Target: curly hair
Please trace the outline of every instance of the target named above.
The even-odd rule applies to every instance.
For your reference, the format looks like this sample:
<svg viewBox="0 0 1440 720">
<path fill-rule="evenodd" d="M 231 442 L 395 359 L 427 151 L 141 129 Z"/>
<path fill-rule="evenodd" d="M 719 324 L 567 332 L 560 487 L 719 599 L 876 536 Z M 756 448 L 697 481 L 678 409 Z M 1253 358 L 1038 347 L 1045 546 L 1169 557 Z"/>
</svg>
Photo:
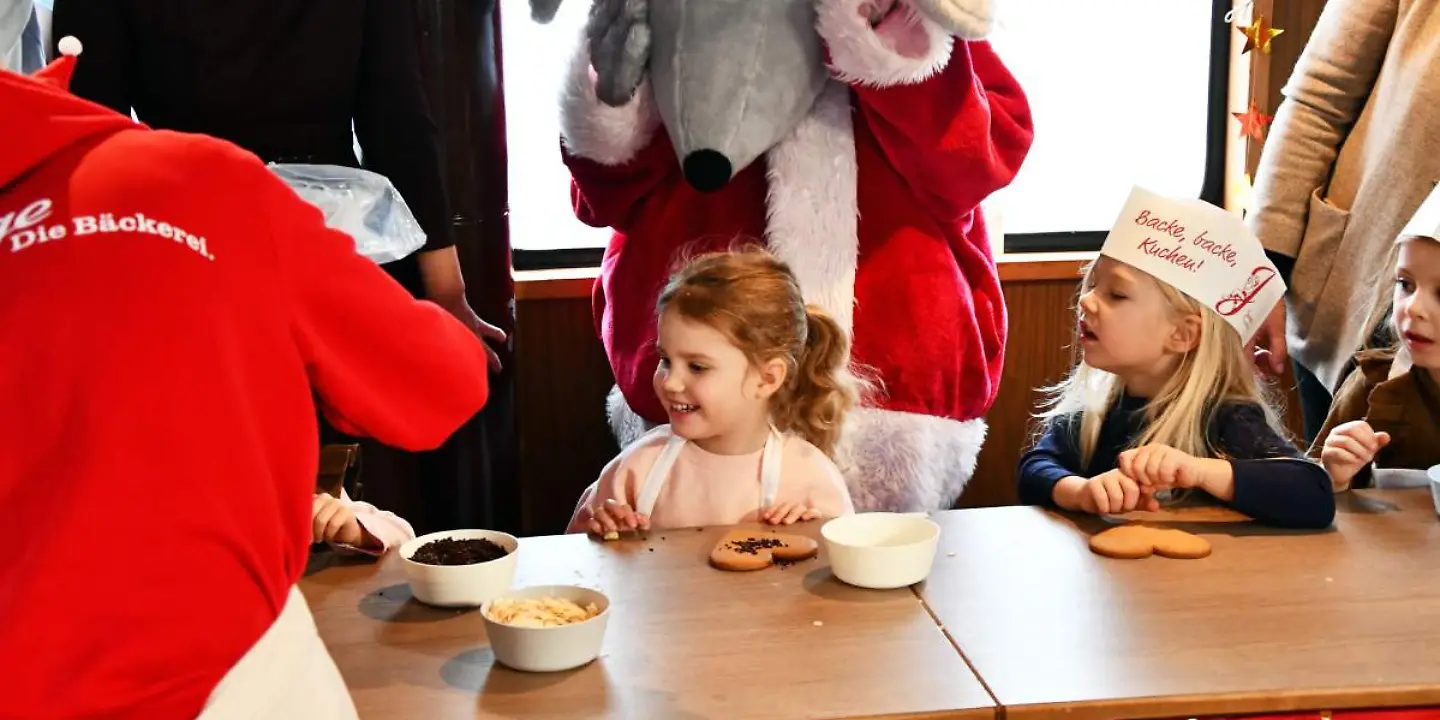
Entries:
<svg viewBox="0 0 1440 720">
<path fill-rule="evenodd" d="M 685 318 L 706 324 L 722 333 L 756 366 L 777 358 L 784 360 L 789 371 L 784 386 L 770 401 L 771 420 L 780 431 L 798 434 L 833 459 L 847 411 L 859 404 L 865 385 L 848 367 L 849 337 L 836 321 L 820 308 L 804 303 L 798 282 L 788 265 L 761 249 L 747 249 L 703 255 L 692 259 L 671 278 L 658 297 L 657 315 L 671 308 Z"/>
</svg>

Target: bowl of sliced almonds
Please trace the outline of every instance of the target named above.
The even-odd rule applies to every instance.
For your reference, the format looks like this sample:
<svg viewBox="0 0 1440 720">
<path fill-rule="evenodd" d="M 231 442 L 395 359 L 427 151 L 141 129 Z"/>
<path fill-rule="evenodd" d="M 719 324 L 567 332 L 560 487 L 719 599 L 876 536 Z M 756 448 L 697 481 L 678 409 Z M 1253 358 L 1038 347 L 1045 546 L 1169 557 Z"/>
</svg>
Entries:
<svg viewBox="0 0 1440 720">
<path fill-rule="evenodd" d="M 599 656 L 607 624 L 610 601 L 606 595 L 596 590 L 579 586 L 552 585 L 527 587 L 507 592 L 482 605 L 481 611 L 490 645 L 497 661 L 513 669 L 528 672 L 554 672 L 568 670 L 587 664 Z"/>
</svg>

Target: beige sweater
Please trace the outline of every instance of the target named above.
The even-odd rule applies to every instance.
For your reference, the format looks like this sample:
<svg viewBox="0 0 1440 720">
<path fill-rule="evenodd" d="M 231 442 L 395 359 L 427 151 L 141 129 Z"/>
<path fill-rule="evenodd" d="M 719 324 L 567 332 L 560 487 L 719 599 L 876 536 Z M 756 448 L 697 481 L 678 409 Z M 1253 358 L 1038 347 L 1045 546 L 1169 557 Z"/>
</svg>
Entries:
<svg viewBox="0 0 1440 720">
<path fill-rule="evenodd" d="M 1440 178 L 1440 0 L 1329 0 L 1287 86 L 1260 160 L 1249 224 L 1268 249 L 1296 259 L 1287 303 L 1289 315 L 1288 345 L 1293 356 L 1330 388 L 1337 386 L 1347 360 L 1360 348 L 1389 303 L 1393 279 L 1393 240 Z"/>
</svg>

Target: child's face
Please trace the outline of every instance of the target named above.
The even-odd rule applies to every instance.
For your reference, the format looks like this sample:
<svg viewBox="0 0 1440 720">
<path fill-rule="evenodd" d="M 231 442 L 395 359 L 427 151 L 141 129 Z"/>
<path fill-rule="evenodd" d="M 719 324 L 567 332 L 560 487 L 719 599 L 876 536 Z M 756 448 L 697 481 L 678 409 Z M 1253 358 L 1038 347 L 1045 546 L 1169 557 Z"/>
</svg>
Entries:
<svg viewBox="0 0 1440 720">
<path fill-rule="evenodd" d="M 1079 300 L 1081 336 L 1080 340 L 1085 362 L 1092 367 L 1117 375 L 1132 392 L 1147 395 L 1158 391 L 1178 363 L 1179 355 L 1193 347 L 1194 338 L 1189 336 L 1198 330 L 1198 317 L 1193 323 L 1177 324 L 1170 304 L 1158 284 L 1152 277 L 1125 264 L 1102 256 L 1097 262 L 1092 275 L 1093 284 Z"/>
<path fill-rule="evenodd" d="M 1440 336 L 1440 243 L 1426 238 L 1417 238 L 1402 242 L 1399 253 L 1393 304 L 1393 321 L 1416 366 L 1428 369 L 1440 369 L 1440 350 L 1436 346 Z"/>
<path fill-rule="evenodd" d="M 747 435 L 769 425 L 768 400 L 778 386 L 766 373 L 753 367 L 744 353 L 730 342 L 724 334 L 708 325 L 688 319 L 676 312 L 668 310 L 659 319 L 657 348 L 661 359 L 654 377 L 654 390 L 667 411 L 675 435 L 697 442 L 737 433 Z"/>
</svg>

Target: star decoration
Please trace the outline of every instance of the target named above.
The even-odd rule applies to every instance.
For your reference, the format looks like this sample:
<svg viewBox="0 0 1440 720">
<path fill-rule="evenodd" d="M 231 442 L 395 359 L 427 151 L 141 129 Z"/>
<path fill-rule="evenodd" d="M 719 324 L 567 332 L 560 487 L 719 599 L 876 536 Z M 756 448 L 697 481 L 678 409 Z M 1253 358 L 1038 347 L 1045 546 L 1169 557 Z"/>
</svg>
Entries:
<svg viewBox="0 0 1440 720">
<path fill-rule="evenodd" d="M 1285 30 L 1272 27 L 1262 14 L 1257 14 L 1248 26 L 1236 26 L 1237 30 L 1241 32 L 1247 38 L 1242 54 L 1258 49 L 1262 53 L 1271 55 L 1271 41 Z"/>
<path fill-rule="evenodd" d="M 1266 126 L 1273 120 L 1273 116 L 1263 114 L 1253 100 L 1245 113 L 1231 113 L 1241 124 L 1240 136 L 1251 138 L 1258 141 L 1263 141 Z"/>
<path fill-rule="evenodd" d="M 1253 203 L 1253 185 L 1249 173 L 1245 173 L 1231 182 L 1230 192 L 1231 210 L 1244 220 L 1250 210 Z"/>
</svg>

